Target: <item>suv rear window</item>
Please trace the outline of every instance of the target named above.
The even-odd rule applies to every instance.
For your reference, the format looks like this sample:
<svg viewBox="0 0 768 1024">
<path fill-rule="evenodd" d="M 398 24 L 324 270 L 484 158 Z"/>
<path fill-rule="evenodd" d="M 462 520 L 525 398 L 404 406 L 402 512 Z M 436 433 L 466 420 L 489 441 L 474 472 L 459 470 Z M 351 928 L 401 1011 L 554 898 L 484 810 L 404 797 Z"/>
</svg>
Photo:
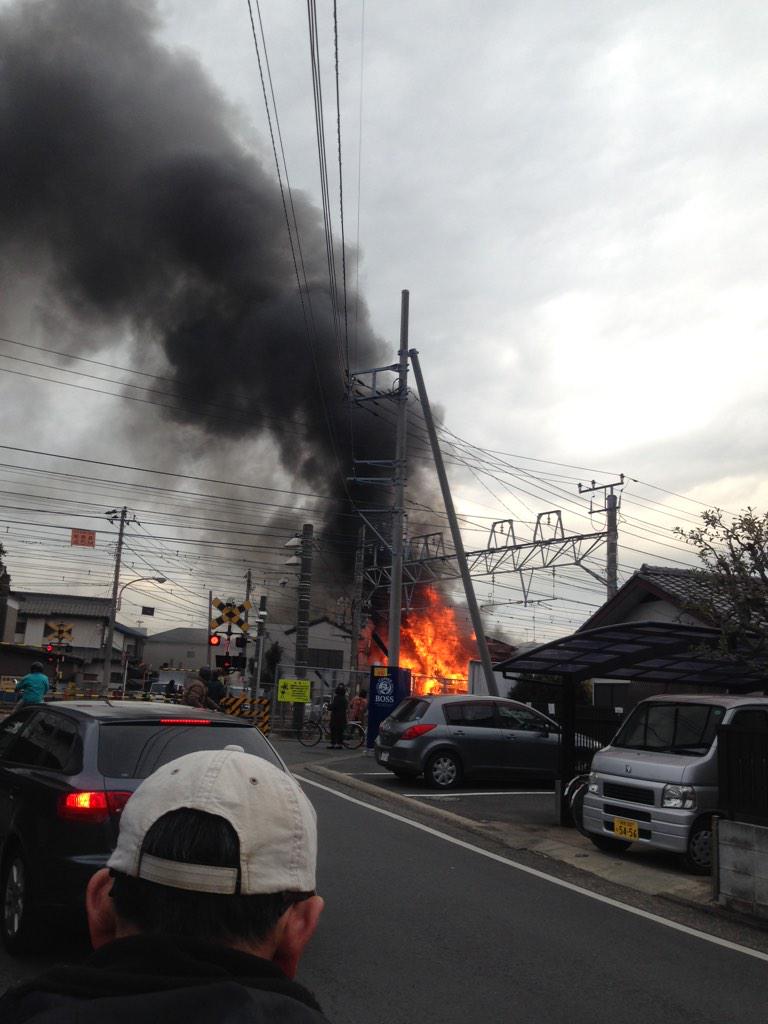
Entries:
<svg viewBox="0 0 768 1024">
<path fill-rule="evenodd" d="M 409 698 L 405 700 L 395 709 L 390 717 L 397 721 L 403 722 L 412 721 L 422 717 L 430 706 L 429 701 L 413 698 Z"/>
<path fill-rule="evenodd" d="M 230 744 L 240 745 L 246 752 L 260 756 L 279 767 L 283 767 L 270 745 L 259 731 L 251 725 L 239 724 L 182 725 L 139 722 L 135 724 L 102 722 L 99 729 L 98 768 L 105 777 L 144 779 L 163 764 L 189 753 L 197 751 L 222 749 Z"/>
</svg>

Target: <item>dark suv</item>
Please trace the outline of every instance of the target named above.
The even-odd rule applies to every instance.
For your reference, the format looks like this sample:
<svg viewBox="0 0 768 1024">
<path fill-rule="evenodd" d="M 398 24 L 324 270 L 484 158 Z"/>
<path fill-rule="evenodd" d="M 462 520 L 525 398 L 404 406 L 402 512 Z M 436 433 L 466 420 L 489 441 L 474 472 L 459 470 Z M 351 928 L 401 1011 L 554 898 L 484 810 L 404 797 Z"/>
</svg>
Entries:
<svg viewBox="0 0 768 1024">
<path fill-rule="evenodd" d="M 463 778 L 505 779 L 522 776 L 555 779 L 558 766 L 560 729 L 556 722 L 524 704 L 509 699 L 467 695 L 413 697 L 406 699 L 382 722 L 375 746 L 376 761 L 401 778 L 415 778 L 422 773 L 427 782 L 436 788 L 447 789 L 459 786 Z M 577 736 L 577 743 L 589 744 L 588 740 Z"/>
<path fill-rule="evenodd" d="M 21 708 L 0 724 L 0 933 L 9 952 L 20 952 L 37 944 L 50 930 L 50 911 L 82 915 L 85 888 L 91 875 L 105 864 L 116 842 L 121 811 L 140 781 L 161 765 L 187 753 L 202 749 L 220 749 L 233 743 L 285 769 L 284 763 L 266 738 L 248 722 L 220 714 L 175 705 L 148 703 L 70 702 L 61 701 Z"/>
</svg>

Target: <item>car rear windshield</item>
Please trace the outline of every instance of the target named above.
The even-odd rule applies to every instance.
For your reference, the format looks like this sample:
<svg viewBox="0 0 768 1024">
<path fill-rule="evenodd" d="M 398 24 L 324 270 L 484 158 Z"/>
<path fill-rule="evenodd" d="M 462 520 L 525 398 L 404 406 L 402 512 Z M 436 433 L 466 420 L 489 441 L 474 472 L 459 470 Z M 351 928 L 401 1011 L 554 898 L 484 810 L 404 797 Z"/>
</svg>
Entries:
<svg viewBox="0 0 768 1024">
<path fill-rule="evenodd" d="M 396 721 L 405 722 L 421 718 L 430 706 L 428 701 L 414 698 L 409 698 L 404 701 L 395 709 L 390 717 Z"/>
<path fill-rule="evenodd" d="M 217 750 L 231 744 L 239 745 L 248 753 L 256 754 L 278 766 L 283 767 L 272 748 L 257 729 L 250 725 L 215 723 L 200 725 L 162 724 L 158 721 L 150 723 L 99 723 L 98 768 L 102 775 L 111 778 L 145 778 L 162 765 L 183 755 L 200 750 Z"/>
<path fill-rule="evenodd" d="M 621 728 L 612 743 L 615 747 L 698 756 L 702 756 L 709 750 L 716 735 L 717 729 L 722 722 L 725 709 L 717 705 L 685 703 L 648 703 L 638 705 Z"/>
</svg>

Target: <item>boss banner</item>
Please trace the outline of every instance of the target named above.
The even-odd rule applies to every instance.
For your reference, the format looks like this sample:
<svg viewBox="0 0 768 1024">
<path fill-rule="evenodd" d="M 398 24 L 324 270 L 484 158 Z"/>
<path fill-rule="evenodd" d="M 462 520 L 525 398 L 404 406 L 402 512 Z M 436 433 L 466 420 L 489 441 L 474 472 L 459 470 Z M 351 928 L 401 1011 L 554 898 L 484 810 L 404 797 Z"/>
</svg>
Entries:
<svg viewBox="0 0 768 1024">
<path fill-rule="evenodd" d="M 372 749 L 382 721 L 392 713 L 399 703 L 411 694 L 411 679 L 410 670 L 396 667 L 372 666 L 370 673 L 368 719 L 366 745 L 368 749 Z"/>
</svg>

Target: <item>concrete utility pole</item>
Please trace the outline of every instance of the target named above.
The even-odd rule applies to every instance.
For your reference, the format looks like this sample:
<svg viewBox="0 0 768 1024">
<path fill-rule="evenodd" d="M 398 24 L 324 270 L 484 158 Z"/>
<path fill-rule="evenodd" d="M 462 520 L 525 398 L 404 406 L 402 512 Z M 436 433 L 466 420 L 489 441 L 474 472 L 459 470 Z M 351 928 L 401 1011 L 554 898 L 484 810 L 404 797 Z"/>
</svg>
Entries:
<svg viewBox="0 0 768 1024">
<path fill-rule="evenodd" d="M 266 625 L 267 611 L 267 595 L 260 595 L 257 631 L 257 641 L 258 647 L 256 657 L 256 671 L 252 681 L 251 694 L 252 700 L 258 696 L 258 690 L 261 683 L 261 677 L 264 647 L 264 638 Z"/>
<path fill-rule="evenodd" d="M 245 671 L 241 670 L 241 684 L 245 687 L 246 674 L 248 669 L 248 650 L 249 630 L 244 628 L 241 632 L 243 640 L 243 646 L 239 649 L 242 653 L 237 657 L 242 657 Z M 252 587 L 252 575 L 250 567 L 246 574 L 246 584 L 245 605 L 249 605 Z M 246 627 L 249 623 L 249 608 L 246 607 L 243 617 Z"/>
<path fill-rule="evenodd" d="M 399 665 L 402 598 L 404 519 L 404 499 L 406 476 L 406 461 L 408 344 L 409 322 L 409 290 L 403 290 L 401 294 L 401 312 L 398 372 L 394 506 L 392 521 L 392 572 L 390 590 L 388 642 L 388 663 L 391 668 Z"/>
<path fill-rule="evenodd" d="M 617 518 L 618 498 L 613 489 L 624 486 L 624 474 L 621 473 L 619 482 L 603 485 L 599 485 L 593 480 L 590 487 L 584 487 L 579 483 L 578 488 L 579 494 L 593 493 L 599 491 L 605 491 L 605 507 L 601 509 L 594 509 L 590 508 L 590 512 L 606 512 L 606 518 L 606 591 L 608 601 L 618 592 L 618 523 Z"/>
<path fill-rule="evenodd" d="M 297 617 L 294 666 L 296 677 L 301 679 L 301 673 L 306 670 L 308 663 L 309 618 L 312 576 L 313 532 L 313 524 L 304 524 L 302 528 L 297 606 Z M 293 716 L 295 728 L 300 728 L 304 715 L 304 704 L 295 703 Z"/>
<path fill-rule="evenodd" d="M 118 598 L 121 563 L 125 528 L 128 514 L 125 506 L 119 512 L 119 528 L 116 552 L 112 594 L 104 653 L 104 660 L 102 682 L 102 690 L 107 693 L 111 680 L 112 651 Z M 109 520 L 114 523 L 114 517 L 118 515 L 116 509 L 106 514 L 113 517 Z"/>
<path fill-rule="evenodd" d="M 358 667 L 359 645 L 362 626 L 362 615 L 364 576 L 364 566 L 366 531 L 365 525 L 358 532 L 358 542 L 355 555 L 354 572 L 354 591 L 351 612 L 350 669 L 355 672 Z"/>
<path fill-rule="evenodd" d="M 458 565 L 464 586 L 465 595 L 476 638 L 479 653 L 489 694 L 499 696 L 497 685 L 484 632 L 483 624 L 469 571 L 461 534 L 455 512 L 449 485 L 418 357 L 417 349 L 409 351 L 427 430 L 450 528 Z"/>
<path fill-rule="evenodd" d="M 207 648 L 207 665 L 209 669 L 212 667 L 213 651 L 210 643 L 211 625 L 213 606 L 213 595 L 212 590 L 209 590 L 208 597 L 208 620 L 206 626 L 206 634 L 208 639 Z"/>
</svg>

